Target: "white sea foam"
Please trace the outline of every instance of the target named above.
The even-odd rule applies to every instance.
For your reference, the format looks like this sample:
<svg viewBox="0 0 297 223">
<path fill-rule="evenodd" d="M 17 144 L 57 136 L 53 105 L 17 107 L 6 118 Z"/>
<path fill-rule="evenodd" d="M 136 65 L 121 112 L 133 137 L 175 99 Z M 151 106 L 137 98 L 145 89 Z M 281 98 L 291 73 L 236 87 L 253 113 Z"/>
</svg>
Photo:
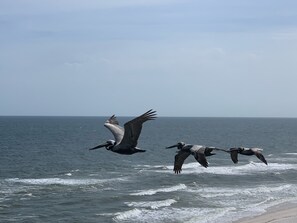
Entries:
<svg viewBox="0 0 297 223">
<path fill-rule="evenodd" d="M 153 169 L 151 168 L 156 169 L 160 169 L 168 167 L 165 165 L 134 165 L 139 168 L 142 168 Z"/>
<path fill-rule="evenodd" d="M 202 215 L 194 215 L 188 220 L 183 221 L 186 223 L 198 223 L 196 222 L 203 223 L 209 223 L 218 222 L 222 223 L 223 222 L 222 219 L 223 219 L 236 209 L 237 208 L 230 207 L 232 208 L 221 208 L 211 209 L 206 208 L 204 212 L 205 212 L 205 214 L 201 216 Z"/>
<path fill-rule="evenodd" d="M 267 208 L 287 200 L 281 199 L 274 199 L 268 196 L 265 200 L 260 195 L 261 193 L 265 193 L 270 191 L 277 194 L 281 191 L 291 190 L 295 185 L 280 185 L 269 188 L 264 186 L 259 188 L 259 192 L 255 192 L 258 188 L 249 187 L 247 190 L 248 192 L 244 195 L 245 199 L 230 199 L 235 202 L 229 202 L 227 206 L 225 199 L 215 198 L 216 205 L 224 202 L 224 207 L 217 208 L 179 207 L 179 208 L 168 206 L 164 206 L 156 208 L 152 208 L 150 205 L 155 204 L 148 202 L 135 202 L 125 203 L 134 208 L 133 209 L 126 211 L 114 213 L 115 217 L 112 219 L 117 222 L 141 222 L 154 223 L 165 222 L 174 220 L 176 222 L 197 223 L 195 222 L 204 223 L 211 223 L 216 222 L 227 223 L 242 217 L 246 217 L 252 213 L 255 215 L 263 213 Z M 231 194 L 231 188 L 224 188 L 214 187 L 212 188 L 205 188 L 204 192 L 207 193 L 213 192 L 218 193 L 223 193 L 228 190 Z M 257 203 L 251 202 L 250 196 L 259 198 Z M 238 188 L 236 192 L 238 195 L 243 188 Z M 165 203 L 174 203 L 169 198 Z"/>
<path fill-rule="evenodd" d="M 270 163 L 267 165 L 257 162 L 251 162 L 247 164 L 237 164 L 225 166 L 210 166 L 207 168 L 203 168 L 200 164 L 196 162 L 191 162 L 193 163 L 184 164 L 182 170 L 183 170 L 182 174 L 200 174 L 205 173 L 221 175 L 246 175 L 257 174 L 261 172 L 265 173 L 270 172 L 274 173 L 278 171 L 293 170 L 297 170 L 297 164 L 286 164 L 274 163 Z M 156 170 L 156 172 L 172 172 L 173 166 L 168 166 L 169 171 L 165 170 Z"/>
<path fill-rule="evenodd" d="M 283 163 L 295 163 L 297 161 L 297 157 L 295 156 L 291 156 L 289 157 L 281 157 L 283 158 L 276 157 L 272 158 L 268 161 L 273 162 L 275 162 L 276 163 L 280 161 Z"/>
<path fill-rule="evenodd" d="M 210 208 L 178 208 L 164 207 L 166 208 L 154 209 L 155 210 L 147 209 L 138 209 L 136 208 L 128 211 L 116 213 L 113 219 L 117 222 L 123 222 L 121 221 L 130 222 L 156 223 L 163 222 L 170 221 L 171 223 L 174 218 L 174 222 L 183 222 L 192 223 L 196 222 L 203 223 L 208 223 L 219 222 L 221 217 L 226 215 L 226 214 L 231 211 L 235 208 L 214 208 L 216 209 Z"/>
<path fill-rule="evenodd" d="M 123 178 L 101 179 L 73 179 L 53 178 L 48 178 L 30 179 L 26 179 L 12 178 L 8 178 L 10 179 L 6 179 L 6 181 L 11 182 L 27 184 L 32 185 L 66 185 L 70 186 L 83 185 L 91 185 L 100 184 L 112 181 L 119 181 L 126 180 Z"/>
<path fill-rule="evenodd" d="M 243 206 L 245 207 L 240 209 L 235 212 L 228 213 L 228 215 L 225 215 L 224 218 L 220 219 L 223 220 L 219 222 L 224 223 L 228 223 L 233 222 L 236 220 L 241 219 L 246 217 L 250 218 L 250 217 L 259 215 L 264 213 L 271 207 L 284 203 L 288 202 L 292 202 L 297 201 L 293 198 L 287 198 L 285 199 L 281 199 L 275 200 L 271 202 L 266 203 L 264 202 L 256 204 L 245 206 Z"/>
<path fill-rule="evenodd" d="M 233 187 L 235 188 L 226 187 L 228 188 L 222 187 L 207 187 L 195 189 L 191 188 L 188 188 L 187 191 L 191 193 L 196 193 L 203 197 L 209 198 L 216 197 L 227 197 L 237 195 L 240 197 L 244 197 L 249 196 L 249 197 L 254 196 L 256 197 L 265 195 L 268 196 L 269 194 L 272 195 L 276 193 L 290 193 L 294 194 L 296 190 L 297 193 L 297 187 L 294 185 L 289 184 L 285 184 L 283 185 L 259 186 L 255 187 L 249 187 L 239 188 Z"/>
<path fill-rule="evenodd" d="M 141 217 L 142 212 L 141 210 L 134 208 L 136 209 L 128 210 L 130 211 L 120 212 L 115 214 L 114 220 L 126 220 L 138 218 L 140 215 Z"/>
<path fill-rule="evenodd" d="M 138 170 L 139 168 L 141 172 L 142 171 L 150 171 L 154 170 L 153 171 L 157 170 L 158 173 L 158 170 L 168 170 L 168 166 L 164 165 L 135 165 L 135 167 L 134 168 Z"/>
<path fill-rule="evenodd" d="M 155 189 L 144 190 L 137 192 L 129 194 L 131 195 L 141 196 L 148 195 L 153 195 L 160 192 L 172 192 L 186 189 L 188 187 L 184 184 L 178 184 L 178 185 L 170 187 L 167 187 Z"/>
<path fill-rule="evenodd" d="M 236 208 L 236 214 L 234 217 L 231 212 L 226 216 L 224 218 L 228 217 L 231 222 L 231 219 L 238 216 L 242 217 L 246 217 L 246 214 L 249 213 L 259 214 L 265 212 L 265 209 L 274 205 L 275 204 L 286 202 L 292 200 L 296 200 L 297 188 L 296 184 L 271 184 L 273 185 L 252 186 L 236 187 L 232 188 L 228 187 L 214 187 L 196 188 L 188 188 L 187 191 L 194 194 L 193 196 L 203 197 L 207 199 L 208 202 L 213 203 L 222 207 Z"/>
<path fill-rule="evenodd" d="M 165 200 L 156 201 L 140 202 L 126 202 L 124 203 L 131 207 L 142 208 L 146 208 L 157 209 L 163 207 L 170 206 L 178 201 L 175 200 L 173 199 L 169 199 Z"/>
</svg>

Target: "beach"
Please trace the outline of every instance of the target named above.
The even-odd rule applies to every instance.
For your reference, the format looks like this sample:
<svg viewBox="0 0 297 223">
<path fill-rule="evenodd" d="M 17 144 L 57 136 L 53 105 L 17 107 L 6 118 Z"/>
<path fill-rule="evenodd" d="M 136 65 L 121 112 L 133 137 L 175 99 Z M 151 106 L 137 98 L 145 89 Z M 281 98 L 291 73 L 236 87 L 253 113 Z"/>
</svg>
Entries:
<svg viewBox="0 0 297 223">
<path fill-rule="evenodd" d="M 297 221 L 297 203 L 284 203 L 270 208 L 263 214 L 250 218 L 244 218 L 234 222 L 235 223 L 296 223 Z"/>
</svg>

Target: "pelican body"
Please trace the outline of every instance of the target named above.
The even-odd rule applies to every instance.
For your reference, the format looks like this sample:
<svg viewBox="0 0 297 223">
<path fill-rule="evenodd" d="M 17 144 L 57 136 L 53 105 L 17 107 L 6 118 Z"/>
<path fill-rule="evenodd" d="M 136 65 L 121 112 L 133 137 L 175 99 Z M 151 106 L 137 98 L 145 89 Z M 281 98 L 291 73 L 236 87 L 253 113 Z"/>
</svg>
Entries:
<svg viewBox="0 0 297 223">
<path fill-rule="evenodd" d="M 154 120 L 156 117 L 156 111 L 150 110 L 145 113 L 131 120 L 124 124 L 124 128 L 119 125 L 119 123 L 114 115 L 109 118 L 104 124 L 105 127 L 109 129 L 114 136 L 115 140 L 109 140 L 104 143 L 90 149 L 93 150 L 104 147 L 108 150 L 117 153 L 126 155 L 130 155 L 139 152 L 145 152 L 145 151 L 137 147 L 138 139 L 140 135 L 142 128 L 143 123 L 149 120 Z"/>
<path fill-rule="evenodd" d="M 238 163 L 238 154 L 250 156 L 254 155 L 260 160 L 267 165 L 269 165 L 268 164 L 265 158 L 261 152 L 263 150 L 259 148 L 249 148 L 241 147 L 237 147 L 235 148 L 231 148 L 228 150 L 223 150 L 225 151 L 229 153 L 230 153 L 232 161 L 235 163 Z"/>
<path fill-rule="evenodd" d="M 181 172 L 182 168 L 182 166 L 185 160 L 189 155 L 193 155 L 197 161 L 199 163 L 206 168 L 208 167 L 208 163 L 206 159 L 206 156 L 211 156 L 216 154 L 211 151 L 218 149 L 214 147 L 207 147 L 199 145 L 185 144 L 184 142 L 180 142 L 176 144 L 165 148 L 168 148 L 166 149 L 177 147 L 178 151 L 179 150 L 175 156 L 174 167 L 174 171 L 177 175 Z"/>
</svg>

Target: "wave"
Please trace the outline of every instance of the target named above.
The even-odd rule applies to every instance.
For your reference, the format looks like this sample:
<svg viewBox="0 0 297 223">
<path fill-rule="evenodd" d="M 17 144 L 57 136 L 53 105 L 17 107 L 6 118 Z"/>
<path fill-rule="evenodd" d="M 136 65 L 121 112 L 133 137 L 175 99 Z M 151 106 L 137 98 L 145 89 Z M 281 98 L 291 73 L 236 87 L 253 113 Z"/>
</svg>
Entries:
<svg viewBox="0 0 297 223">
<path fill-rule="evenodd" d="M 208 187 L 195 189 L 191 188 L 188 188 L 187 191 L 192 193 L 196 193 L 200 195 L 202 197 L 208 198 L 219 197 L 227 197 L 237 195 L 241 197 L 247 197 L 264 195 L 266 196 L 270 194 L 270 195 L 281 193 L 295 194 L 297 192 L 297 188 L 296 185 L 289 184 L 286 184 L 282 185 L 260 186 L 255 187 L 251 187 L 245 186 L 244 188 L 216 187 Z"/>
<path fill-rule="evenodd" d="M 270 172 L 274 173 L 278 171 L 293 170 L 297 170 L 297 164 L 288 164 L 274 163 L 270 163 L 266 165 L 262 163 L 255 162 L 251 162 L 243 165 L 237 164 L 225 166 L 210 166 L 207 168 L 203 168 L 199 163 L 195 162 L 184 164 L 182 170 L 183 170 L 182 174 L 201 174 L 206 173 L 220 175 L 246 175 L 257 174 L 263 172 L 268 173 L 266 172 Z M 173 166 L 167 166 L 166 171 L 165 169 L 161 170 L 153 170 L 156 172 L 169 173 L 173 173 L 172 168 L 173 170 Z"/>
<path fill-rule="evenodd" d="M 65 185 L 69 186 L 86 185 L 91 185 L 100 184 L 113 181 L 124 181 L 127 179 L 123 178 L 103 179 L 73 179 L 53 178 L 48 178 L 30 179 L 29 179 L 9 178 L 4 181 L 16 183 L 21 183 L 31 185 Z"/>
<path fill-rule="evenodd" d="M 290 201 L 291 200 L 296 200 L 297 188 L 296 184 L 275 184 L 273 185 L 251 186 L 238 187 L 234 186 L 233 188 L 227 187 L 217 187 L 193 188 L 188 188 L 187 192 L 188 191 L 196 196 L 205 198 L 209 204 L 225 207 L 235 208 L 236 211 L 231 213 L 224 217 L 226 220 L 228 217 L 229 221 L 236 219 L 246 217 L 252 213 L 255 215 L 262 213 L 264 213 L 266 209 L 277 204 Z"/>
<path fill-rule="evenodd" d="M 132 218 L 133 219 L 137 218 L 135 217 L 140 217 L 142 213 L 142 211 L 138 209 L 134 208 L 136 209 L 128 210 L 130 211 L 120 212 L 115 214 L 116 216 L 115 215 L 114 220 L 127 220 Z"/>
<path fill-rule="evenodd" d="M 265 209 L 271 206 L 277 202 L 283 202 L 289 199 L 296 199 L 297 187 L 295 184 L 280 184 L 256 185 L 247 185 L 230 187 L 212 186 L 199 187 L 195 184 L 191 184 L 187 186 L 183 184 L 180 184 L 172 187 L 153 189 L 141 191 L 129 195 L 152 195 L 161 192 L 175 191 L 182 190 L 181 196 L 186 193 L 186 197 L 189 198 L 189 194 L 196 201 L 207 202 L 206 207 L 196 208 L 198 207 L 185 207 L 175 208 L 180 205 L 175 199 L 169 199 L 157 201 L 148 201 L 124 202 L 127 206 L 135 208 L 129 211 L 117 213 L 114 220 L 121 222 L 123 220 L 129 222 L 157 222 L 172 221 L 173 219 L 177 222 L 231 222 L 232 219 L 244 217 L 248 213 L 252 213 L 257 214 L 265 212 Z M 223 216 L 230 221 L 223 221 L 219 218 Z M 171 207 L 174 203 L 176 207 Z M 210 206 L 213 208 L 208 208 Z M 192 214 L 194 212 L 197 214 Z"/>
<path fill-rule="evenodd" d="M 297 153 L 284 153 L 287 155 L 297 155 Z"/>
<path fill-rule="evenodd" d="M 164 165 L 145 165 L 141 164 L 143 165 L 134 165 L 134 169 L 143 171 L 156 170 L 169 170 L 168 166 Z"/>
<path fill-rule="evenodd" d="M 148 208 L 148 207 L 152 209 L 159 209 L 161 207 L 165 207 L 170 206 L 178 201 L 174 200 L 175 199 L 168 199 L 166 200 L 156 201 L 140 202 L 126 202 L 124 203 L 128 205 L 126 206 L 135 207 L 140 208 L 138 207 L 144 208 Z"/>
<path fill-rule="evenodd" d="M 148 195 L 153 195 L 160 192 L 172 192 L 186 189 L 188 187 L 184 184 L 178 184 L 178 185 L 170 187 L 161 188 L 155 189 L 144 190 L 134 193 L 129 194 L 131 195 L 141 196 Z"/>
<path fill-rule="evenodd" d="M 291 156 L 289 157 L 281 157 L 283 158 L 275 157 L 270 159 L 270 162 L 274 162 L 276 163 L 280 161 L 283 163 L 297 163 L 297 157 L 293 157 Z"/>
<path fill-rule="evenodd" d="M 221 218 L 229 212 L 234 210 L 234 208 L 215 208 L 217 209 L 209 208 L 175 208 L 165 207 L 165 208 L 154 210 L 143 209 L 135 208 L 131 210 L 120 212 L 113 214 L 116 216 L 112 219 L 117 222 L 147 222 L 151 223 L 168 222 L 180 222 L 195 223 L 193 222 L 206 223 L 219 222 Z"/>
</svg>

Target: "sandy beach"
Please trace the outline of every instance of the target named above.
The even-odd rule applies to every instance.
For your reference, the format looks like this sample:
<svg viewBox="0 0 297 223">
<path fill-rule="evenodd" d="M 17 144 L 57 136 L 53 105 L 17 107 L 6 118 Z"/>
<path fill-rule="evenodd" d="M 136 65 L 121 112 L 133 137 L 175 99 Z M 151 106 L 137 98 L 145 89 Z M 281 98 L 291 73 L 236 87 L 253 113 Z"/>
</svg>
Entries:
<svg viewBox="0 0 297 223">
<path fill-rule="evenodd" d="M 234 222 L 235 223 L 296 223 L 297 221 L 297 203 L 285 203 L 269 208 L 266 213 L 250 218 L 244 218 Z"/>
</svg>

